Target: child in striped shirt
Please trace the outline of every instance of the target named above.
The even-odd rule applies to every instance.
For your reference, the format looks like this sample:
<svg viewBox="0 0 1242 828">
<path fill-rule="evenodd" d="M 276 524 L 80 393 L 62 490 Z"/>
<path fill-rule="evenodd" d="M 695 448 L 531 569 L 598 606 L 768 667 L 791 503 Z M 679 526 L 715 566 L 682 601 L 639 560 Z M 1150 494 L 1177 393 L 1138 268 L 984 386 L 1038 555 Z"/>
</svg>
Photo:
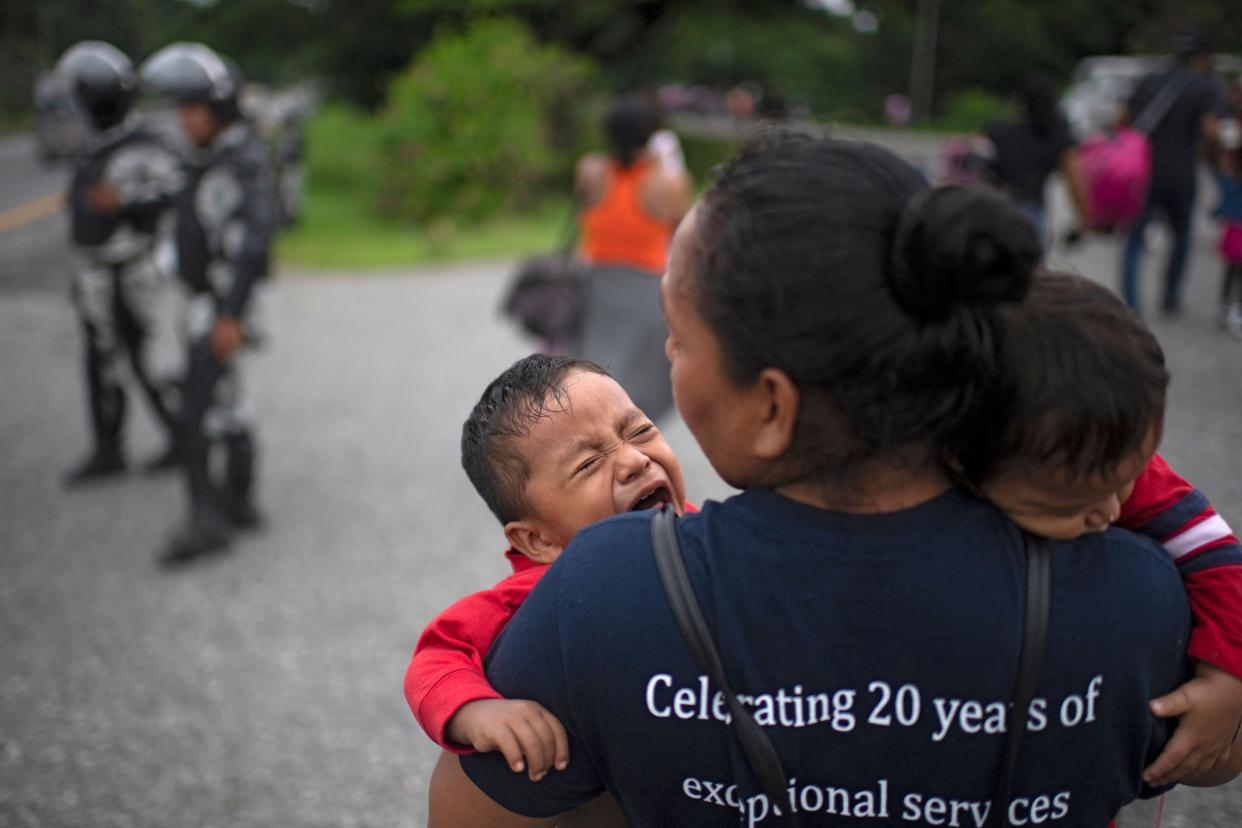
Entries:
<svg viewBox="0 0 1242 828">
<path fill-rule="evenodd" d="M 963 475 L 976 489 L 1028 532 L 1053 539 L 1068 539 L 1116 525 L 1152 538 L 1164 547 L 1182 575 L 1194 621 L 1187 654 L 1196 666 L 1196 676 L 1173 693 L 1151 702 L 1154 715 L 1180 718 L 1175 735 L 1143 778 L 1155 787 L 1210 768 L 1228 756 L 1242 718 L 1242 546 L 1202 493 L 1178 476 L 1155 451 L 1161 435 L 1168 374 L 1158 342 L 1111 292 L 1082 278 L 1047 273 L 1038 275 L 1025 302 L 1005 311 L 1004 363 L 1006 371 L 988 422 L 973 423 L 958 455 Z"/>
</svg>

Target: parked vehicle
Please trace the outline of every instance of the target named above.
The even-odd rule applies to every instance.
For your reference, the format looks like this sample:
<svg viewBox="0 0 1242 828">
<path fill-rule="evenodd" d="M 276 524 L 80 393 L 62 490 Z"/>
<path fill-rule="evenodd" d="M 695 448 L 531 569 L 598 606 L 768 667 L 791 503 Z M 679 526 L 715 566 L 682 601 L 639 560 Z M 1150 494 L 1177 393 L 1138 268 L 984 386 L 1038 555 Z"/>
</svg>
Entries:
<svg viewBox="0 0 1242 828">
<path fill-rule="evenodd" d="M 1121 107 L 1143 77 L 1161 67 L 1168 59 L 1157 56 L 1126 56 L 1112 55 L 1086 58 L 1079 62 L 1074 72 L 1070 86 L 1066 89 L 1061 102 L 1063 111 L 1076 137 L 1080 139 L 1105 129 L 1115 123 Z"/>
</svg>

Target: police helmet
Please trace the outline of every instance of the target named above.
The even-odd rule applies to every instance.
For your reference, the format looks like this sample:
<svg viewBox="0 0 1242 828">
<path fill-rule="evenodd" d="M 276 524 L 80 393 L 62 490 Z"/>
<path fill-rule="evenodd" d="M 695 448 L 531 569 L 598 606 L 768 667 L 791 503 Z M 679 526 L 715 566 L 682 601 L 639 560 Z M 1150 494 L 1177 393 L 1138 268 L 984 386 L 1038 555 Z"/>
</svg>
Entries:
<svg viewBox="0 0 1242 828">
<path fill-rule="evenodd" d="M 240 71 L 235 64 L 201 43 L 177 42 L 162 48 L 148 58 L 139 70 L 142 80 L 158 91 L 184 103 L 206 103 L 216 118 L 225 123 L 233 121 L 240 117 L 239 97 L 242 80 Z"/>
<path fill-rule="evenodd" d="M 75 96 L 97 129 L 105 129 L 122 121 L 132 105 L 137 85 L 133 65 L 129 58 L 114 46 L 98 40 L 87 40 L 78 43 L 68 49 L 56 64 L 55 72 L 68 80 Z"/>
</svg>

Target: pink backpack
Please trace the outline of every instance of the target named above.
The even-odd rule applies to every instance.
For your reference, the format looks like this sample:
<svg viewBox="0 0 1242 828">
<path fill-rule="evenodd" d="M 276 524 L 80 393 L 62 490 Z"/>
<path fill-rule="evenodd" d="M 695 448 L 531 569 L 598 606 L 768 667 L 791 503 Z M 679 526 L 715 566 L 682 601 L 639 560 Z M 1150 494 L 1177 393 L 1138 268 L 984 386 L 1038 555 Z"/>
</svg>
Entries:
<svg viewBox="0 0 1242 828">
<path fill-rule="evenodd" d="M 1123 127 L 1111 135 L 1093 135 L 1084 140 L 1079 148 L 1078 159 L 1086 185 L 1086 193 L 1093 225 L 1103 228 L 1123 227 L 1136 220 L 1144 205 L 1151 174 L 1151 147 L 1145 134 L 1138 129 Z"/>
<path fill-rule="evenodd" d="M 1222 259 L 1229 264 L 1242 264 L 1242 222 L 1234 221 L 1227 221 L 1224 226 L 1224 230 L 1220 240 L 1219 249 Z"/>
<path fill-rule="evenodd" d="M 1152 154 L 1148 137 L 1157 127 L 1190 82 L 1190 75 L 1183 71 L 1174 74 L 1163 83 L 1146 107 L 1135 118 L 1133 127 L 1121 126 L 1111 134 L 1089 136 L 1080 146 L 1078 156 L 1086 187 L 1086 194 L 1093 224 L 1101 228 L 1123 228 L 1135 221 L 1143 208 L 1151 176 Z"/>
</svg>

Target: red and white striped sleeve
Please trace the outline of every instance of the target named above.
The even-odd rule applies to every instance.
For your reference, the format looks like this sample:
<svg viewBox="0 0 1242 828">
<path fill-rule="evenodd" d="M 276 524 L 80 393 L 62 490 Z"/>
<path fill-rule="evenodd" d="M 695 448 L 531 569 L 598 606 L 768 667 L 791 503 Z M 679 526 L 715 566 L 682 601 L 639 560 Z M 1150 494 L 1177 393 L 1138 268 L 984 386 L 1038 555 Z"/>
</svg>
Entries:
<svg viewBox="0 0 1242 828">
<path fill-rule="evenodd" d="M 1156 454 L 1136 480 L 1133 492 L 1123 505 L 1118 525 L 1156 540 L 1166 549 L 1177 566 L 1188 594 L 1195 623 L 1187 653 L 1193 658 L 1205 660 L 1242 679 L 1242 546 L 1223 517 L 1217 514 L 1205 496 L 1173 471 L 1162 457 Z"/>
</svg>

